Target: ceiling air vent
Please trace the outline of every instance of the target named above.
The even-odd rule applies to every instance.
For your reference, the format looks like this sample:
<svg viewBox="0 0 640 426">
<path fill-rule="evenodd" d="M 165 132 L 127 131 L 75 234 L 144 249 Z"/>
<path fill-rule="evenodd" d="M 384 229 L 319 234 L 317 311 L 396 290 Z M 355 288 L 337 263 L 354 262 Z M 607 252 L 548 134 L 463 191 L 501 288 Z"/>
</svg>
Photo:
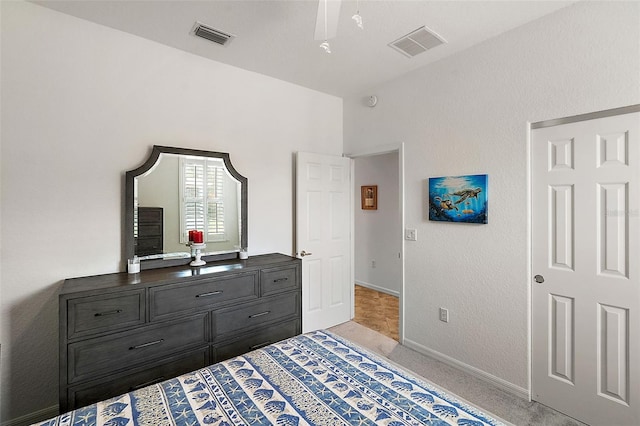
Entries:
<svg viewBox="0 0 640 426">
<path fill-rule="evenodd" d="M 424 26 L 390 43 L 389 46 L 408 57 L 413 57 L 419 54 L 446 42 L 445 40 L 434 32 L 433 32 Z"/>
<path fill-rule="evenodd" d="M 235 36 L 216 29 L 201 23 L 196 22 L 193 28 L 192 33 L 196 36 L 206 39 L 213 42 L 224 46 L 229 44 L 230 42 Z"/>
</svg>

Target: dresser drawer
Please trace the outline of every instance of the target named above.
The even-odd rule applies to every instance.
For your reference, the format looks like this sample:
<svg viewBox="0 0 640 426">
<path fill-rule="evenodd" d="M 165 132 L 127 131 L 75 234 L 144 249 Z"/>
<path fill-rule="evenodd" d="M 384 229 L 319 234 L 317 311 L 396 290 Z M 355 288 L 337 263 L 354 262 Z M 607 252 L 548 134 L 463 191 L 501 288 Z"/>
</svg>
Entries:
<svg viewBox="0 0 640 426">
<path fill-rule="evenodd" d="M 80 336 L 107 331 L 114 331 L 134 325 L 145 323 L 145 292 L 143 288 L 138 290 L 110 295 L 104 295 L 71 299 L 67 301 L 67 333 L 69 339 Z"/>
<path fill-rule="evenodd" d="M 281 296 L 266 298 L 257 303 L 246 304 L 238 307 L 221 309 L 213 313 L 212 318 L 214 339 L 219 340 L 224 337 L 230 336 L 220 336 L 230 333 L 240 331 L 247 328 L 253 328 L 291 316 L 298 315 L 300 311 L 299 306 L 299 297 L 298 293 L 290 293 Z"/>
<path fill-rule="evenodd" d="M 139 235 L 147 236 L 154 235 L 162 235 L 163 228 L 161 223 L 140 223 L 139 226 Z"/>
<path fill-rule="evenodd" d="M 297 273 L 298 269 L 294 267 L 288 267 L 286 268 L 277 268 L 263 269 L 260 274 L 261 290 L 261 296 L 269 295 L 284 291 L 288 291 L 298 287 Z"/>
<path fill-rule="evenodd" d="M 137 241 L 136 253 L 141 256 L 152 254 L 157 254 L 162 252 L 163 246 L 163 236 L 147 236 L 145 237 L 138 237 L 136 241 Z"/>
<path fill-rule="evenodd" d="M 205 367 L 209 364 L 209 348 L 204 348 L 175 356 L 156 364 L 147 366 L 116 376 L 110 376 L 107 380 L 89 382 L 69 387 L 67 393 L 68 406 L 61 408 L 61 412 L 69 411 L 101 400 L 119 395 L 150 385 Z"/>
<path fill-rule="evenodd" d="M 301 333 L 301 326 L 299 318 L 284 323 L 280 323 L 243 335 L 238 338 L 223 343 L 214 347 L 214 362 L 219 362 L 232 357 L 244 354 L 251 351 L 299 334 Z"/>
<path fill-rule="evenodd" d="M 158 207 L 138 207 L 138 223 L 141 224 L 147 222 L 163 222 L 163 209 Z"/>
<path fill-rule="evenodd" d="M 233 301 L 243 301 L 258 298 L 258 282 L 257 271 L 252 273 L 230 276 L 222 278 L 202 280 L 196 283 L 178 284 L 154 288 L 150 288 L 150 306 L 152 320 L 183 311 L 200 310 L 209 306 L 214 306 Z"/>
<path fill-rule="evenodd" d="M 134 330 L 86 340 L 68 345 L 68 368 L 67 373 L 69 382 L 73 382 L 123 370 L 132 366 L 146 363 L 198 345 L 207 344 L 207 314 L 200 314 L 178 321 L 151 326 L 142 327 Z"/>
</svg>

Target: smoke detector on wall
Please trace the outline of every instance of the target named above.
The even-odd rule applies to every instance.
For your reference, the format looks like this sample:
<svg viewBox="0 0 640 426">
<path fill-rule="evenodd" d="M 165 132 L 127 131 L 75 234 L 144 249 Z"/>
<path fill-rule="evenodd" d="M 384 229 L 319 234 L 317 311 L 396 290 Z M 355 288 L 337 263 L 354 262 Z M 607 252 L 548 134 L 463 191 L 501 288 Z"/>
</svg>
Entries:
<svg viewBox="0 0 640 426">
<path fill-rule="evenodd" d="M 190 33 L 195 36 L 200 37 L 223 46 L 227 46 L 232 40 L 235 36 L 229 33 L 216 29 L 212 27 L 196 21 Z"/>
</svg>

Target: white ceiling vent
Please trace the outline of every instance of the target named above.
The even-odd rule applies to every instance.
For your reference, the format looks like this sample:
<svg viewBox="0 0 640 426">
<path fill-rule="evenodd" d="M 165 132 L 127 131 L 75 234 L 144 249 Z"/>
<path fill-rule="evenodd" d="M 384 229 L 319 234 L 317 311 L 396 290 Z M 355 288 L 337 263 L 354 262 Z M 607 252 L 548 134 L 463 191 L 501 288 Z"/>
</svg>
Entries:
<svg viewBox="0 0 640 426">
<path fill-rule="evenodd" d="M 390 43 L 389 46 L 408 57 L 412 57 L 444 43 L 446 42 L 445 40 L 434 32 L 424 26 Z"/>
<path fill-rule="evenodd" d="M 196 22 L 191 32 L 194 35 L 205 39 L 224 46 L 228 45 L 235 36 L 216 29 L 212 27 L 206 25 L 199 22 Z"/>
</svg>

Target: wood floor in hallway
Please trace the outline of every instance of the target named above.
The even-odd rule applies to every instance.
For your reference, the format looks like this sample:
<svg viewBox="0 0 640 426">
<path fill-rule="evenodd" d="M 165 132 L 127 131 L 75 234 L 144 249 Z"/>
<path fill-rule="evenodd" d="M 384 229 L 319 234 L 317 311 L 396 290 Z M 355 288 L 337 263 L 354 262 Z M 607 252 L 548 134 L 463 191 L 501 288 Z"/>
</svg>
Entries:
<svg viewBox="0 0 640 426">
<path fill-rule="evenodd" d="M 359 285 L 355 285 L 355 316 L 353 321 L 378 332 L 397 341 L 399 340 L 399 301 L 398 297 L 364 287 Z"/>
</svg>

